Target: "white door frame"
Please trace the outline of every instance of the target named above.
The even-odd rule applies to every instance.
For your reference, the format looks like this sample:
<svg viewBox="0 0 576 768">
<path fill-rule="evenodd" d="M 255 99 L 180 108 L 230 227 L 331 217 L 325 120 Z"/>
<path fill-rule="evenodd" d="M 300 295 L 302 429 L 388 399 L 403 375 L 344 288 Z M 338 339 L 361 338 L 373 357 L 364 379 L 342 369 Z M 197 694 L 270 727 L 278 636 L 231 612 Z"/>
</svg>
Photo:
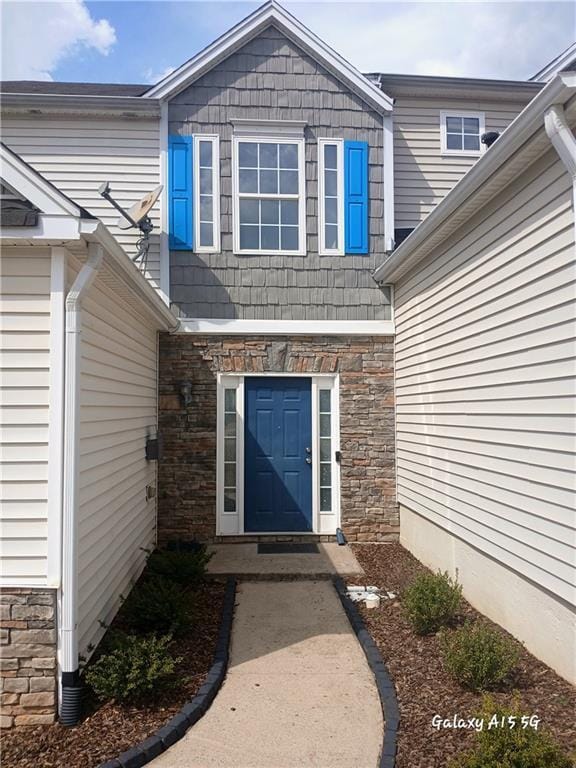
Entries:
<svg viewBox="0 0 576 768">
<path fill-rule="evenodd" d="M 336 452 L 340 450 L 339 374 L 268 372 L 248 373 L 219 373 L 217 377 L 217 457 L 216 478 L 217 482 L 216 517 L 216 536 L 266 535 L 266 532 L 244 532 L 244 381 L 246 377 L 306 378 L 311 380 L 312 420 L 312 534 L 334 535 L 340 524 L 340 467 L 336 459 Z M 319 392 L 324 389 L 331 390 L 331 469 L 332 493 L 330 512 L 320 512 L 320 487 Z M 236 393 L 236 484 L 235 488 L 236 505 L 234 510 L 225 510 L 224 459 L 224 406 L 226 389 L 233 389 Z M 281 532 L 273 531 L 269 535 L 304 535 L 292 531 Z"/>
</svg>

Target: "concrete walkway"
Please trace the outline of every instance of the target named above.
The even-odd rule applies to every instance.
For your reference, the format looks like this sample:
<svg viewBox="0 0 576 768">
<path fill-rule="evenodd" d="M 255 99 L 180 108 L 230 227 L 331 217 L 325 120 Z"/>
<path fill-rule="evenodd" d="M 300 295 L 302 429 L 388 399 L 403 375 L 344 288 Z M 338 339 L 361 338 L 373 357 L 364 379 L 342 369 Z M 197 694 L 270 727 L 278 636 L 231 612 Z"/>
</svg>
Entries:
<svg viewBox="0 0 576 768">
<path fill-rule="evenodd" d="M 232 639 L 230 668 L 224 684 L 207 714 L 177 743 L 151 764 L 158 768 L 376 768 L 382 743 L 383 723 L 380 702 L 371 672 L 330 581 L 269 582 L 260 581 L 239 584 Z"/>
</svg>

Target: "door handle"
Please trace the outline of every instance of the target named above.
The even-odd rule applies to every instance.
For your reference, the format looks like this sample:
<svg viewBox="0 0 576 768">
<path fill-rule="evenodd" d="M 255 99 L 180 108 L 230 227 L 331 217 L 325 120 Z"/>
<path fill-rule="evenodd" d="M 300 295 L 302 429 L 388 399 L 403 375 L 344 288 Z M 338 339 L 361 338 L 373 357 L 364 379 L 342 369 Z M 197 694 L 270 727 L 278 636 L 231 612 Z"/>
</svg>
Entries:
<svg viewBox="0 0 576 768">
<path fill-rule="evenodd" d="M 311 464 L 312 462 L 312 461 L 311 457 L 307 456 L 305 460 L 307 464 Z"/>
<path fill-rule="evenodd" d="M 305 450 L 307 454 L 311 454 L 311 449 L 310 447 L 306 447 Z"/>
</svg>

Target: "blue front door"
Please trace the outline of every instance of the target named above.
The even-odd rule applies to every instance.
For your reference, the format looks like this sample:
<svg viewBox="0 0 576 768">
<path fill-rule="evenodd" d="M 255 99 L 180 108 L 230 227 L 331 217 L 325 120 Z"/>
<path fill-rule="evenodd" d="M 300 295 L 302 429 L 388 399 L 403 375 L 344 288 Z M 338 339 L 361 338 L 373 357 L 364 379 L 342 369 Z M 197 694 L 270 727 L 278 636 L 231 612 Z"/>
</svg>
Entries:
<svg viewBox="0 0 576 768">
<path fill-rule="evenodd" d="M 311 380 L 307 378 L 247 377 L 245 381 L 245 459 L 244 526 L 245 532 L 312 532 L 312 471 Z"/>
</svg>

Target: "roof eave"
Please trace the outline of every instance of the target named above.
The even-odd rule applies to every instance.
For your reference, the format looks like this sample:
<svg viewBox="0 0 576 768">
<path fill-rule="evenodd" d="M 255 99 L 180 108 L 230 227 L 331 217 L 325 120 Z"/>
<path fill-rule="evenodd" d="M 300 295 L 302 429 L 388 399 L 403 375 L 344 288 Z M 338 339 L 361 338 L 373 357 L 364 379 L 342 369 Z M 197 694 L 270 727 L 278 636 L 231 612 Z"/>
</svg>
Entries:
<svg viewBox="0 0 576 768">
<path fill-rule="evenodd" d="M 301 22 L 272 0 L 258 9 L 148 91 L 140 97 L 145 100 L 151 98 L 165 100 L 174 96 L 204 74 L 271 24 L 275 25 L 293 39 L 317 61 L 336 74 L 356 92 L 378 110 L 387 112 L 393 109 L 393 100 L 318 37 L 304 26 Z"/>
<path fill-rule="evenodd" d="M 430 236 L 434 232 L 497 171 L 510 155 L 518 150 L 539 130 L 544 130 L 543 116 L 546 109 L 553 104 L 565 101 L 573 92 L 576 87 L 576 72 L 564 72 L 555 77 L 526 107 L 509 126 L 495 144 L 488 150 L 412 233 L 373 273 L 374 279 L 379 282 L 394 283 L 416 265 L 427 254 L 426 243 Z"/>
<path fill-rule="evenodd" d="M 10 93 L 0 93 L 2 112 L 24 112 L 34 114 L 41 111 L 52 110 L 76 114 L 91 113 L 120 113 L 131 116 L 150 117 L 158 117 L 160 113 L 160 102 L 155 99 L 132 96 L 105 96 L 66 94 Z"/>
<path fill-rule="evenodd" d="M 80 225 L 80 234 L 86 242 L 96 242 L 103 246 L 105 257 L 122 280 L 144 303 L 157 320 L 164 331 L 174 331 L 179 325 L 179 321 L 139 269 L 130 259 L 122 247 L 100 220 L 81 220 Z"/>
</svg>

